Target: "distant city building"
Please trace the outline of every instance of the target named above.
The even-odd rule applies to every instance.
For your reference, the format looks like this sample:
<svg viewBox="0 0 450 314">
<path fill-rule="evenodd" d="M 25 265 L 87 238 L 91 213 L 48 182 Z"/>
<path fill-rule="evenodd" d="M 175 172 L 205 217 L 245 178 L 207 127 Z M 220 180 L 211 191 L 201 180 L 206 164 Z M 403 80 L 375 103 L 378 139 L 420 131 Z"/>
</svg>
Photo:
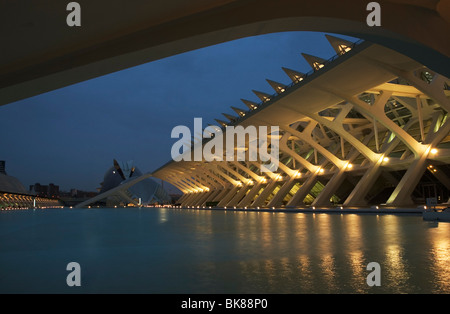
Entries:
<svg viewBox="0 0 450 314">
<path fill-rule="evenodd" d="M 69 196 L 73 198 L 88 198 L 96 196 L 98 194 L 97 192 L 89 191 L 84 191 L 73 188 L 72 188 L 68 194 L 67 196 Z M 65 193 L 67 193 L 66 191 Z"/>
<path fill-rule="evenodd" d="M 7 175 L 5 168 L 5 162 L 4 160 L 0 160 L 0 173 L 3 174 Z"/>
<path fill-rule="evenodd" d="M 59 196 L 59 186 L 52 183 L 50 183 L 48 187 L 48 197 L 54 198 Z"/>
<path fill-rule="evenodd" d="M 34 185 L 30 185 L 30 187 L 29 189 L 30 193 L 37 195 L 47 195 L 47 186 L 43 186 L 39 183 L 35 183 Z"/>
<path fill-rule="evenodd" d="M 34 185 L 30 185 L 30 193 L 34 194 L 41 197 L 55 198 L 59 196 L 59 186 L 52 183 L 48 185 L 42 185 L 39 183 L 35 183 Z"/>
</svg>

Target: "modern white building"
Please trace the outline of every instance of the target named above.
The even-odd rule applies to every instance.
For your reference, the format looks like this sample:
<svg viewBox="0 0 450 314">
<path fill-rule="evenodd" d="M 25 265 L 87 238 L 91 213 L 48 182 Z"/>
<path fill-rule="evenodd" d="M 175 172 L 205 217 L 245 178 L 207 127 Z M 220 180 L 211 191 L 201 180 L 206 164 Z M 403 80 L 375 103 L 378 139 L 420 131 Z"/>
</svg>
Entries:
<svg viewBox="0 0 450 314">
<path fill-rule="evenodd" d="M 382 205 L 398 207 L 424 205 L 426 198 L 436 197 L 439 204 L 448 202 L 450 187 L 450 79 L 391 49 L 365 41 L 353 43 L 331 36 L 326 36 L 337 54 L 329 59 L 303 54 L 312 69 L 309 73 L 283 68 L 287 75 L 286 82 L 267 81 L 274 92 L 254 91 L 258 101 L 242 100 L 245 106 L 232 106 L 233 114 L 224 114 L 228 121 L 216 120 L 224 131 L 228 126 L 279 126 L 279 168 L 273 172 L 261 172 L 262 161 L 228 161 L 221 155 L 214 161 L 170 161 L 154 172 L 154 176 L 168 181 L 185 193 L 179 201 L 184 206 L 209 206 L 246 208 L 315 206 L 322 207 L 339 205 L 349 207 Z M 194 156 L 195 147 L 204 147 L 209 140 L 198 139 L 190 144 L 190 153 Z"/>
<path fill-rule="evenodd" d="M 171 198 L 161 185 L 153 179 L 151 179 L 152 174 L 144 174 L 135 166 L 134 161 L 121 162 L 114 159 L 113 164 L 105 173 L 103 182 L 101 183 L 100 194 L 75 206 L 78 207 L 83 207 L 95 204 L 108 207 L 117 206 L 142 206 L 150 204 L 170 204 Z"/>
</svg>

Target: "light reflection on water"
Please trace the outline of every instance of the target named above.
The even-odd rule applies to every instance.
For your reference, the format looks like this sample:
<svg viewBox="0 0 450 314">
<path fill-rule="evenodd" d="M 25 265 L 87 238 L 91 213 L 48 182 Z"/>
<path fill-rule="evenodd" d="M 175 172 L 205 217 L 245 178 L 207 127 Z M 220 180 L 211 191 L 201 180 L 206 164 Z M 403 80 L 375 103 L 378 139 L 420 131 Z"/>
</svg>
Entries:
<svg viewBox="0 0 450 314">
<path fill-rule="evenodd" d="M 9 212 L 0 214 L 0 293 L 8 292 L 165 293 L 450 293 L 450 223 L 435 224 L 423 221 L 420 216 L 337 214 L 320 214 L 218 211 L 157 208 L 119 209 L 61 210 Z M 66 264 L 71 261 L 78 261 L 82 268 L 82 286 L 76 292 L 66 286 Z M 381 267 L 381 287 L 369 287 L 365 281 L 369 272 L 365 269 L 369 262 L 378 262 Z"/>
<path fill-rule="evenodd" d="M 432 292 L 450 291 L 450 273 L 449 269 L 450 265 L 450 242 L 449 237 L 438 238 L 428 239 L 430 243 L 429 253 L 432 261 L 434 261 L 434 266 L 432 269 L 433 277 L 436 281 L 436 285 Z M 433 235 L 428 235 L 429 238 Z"/>
</svg>

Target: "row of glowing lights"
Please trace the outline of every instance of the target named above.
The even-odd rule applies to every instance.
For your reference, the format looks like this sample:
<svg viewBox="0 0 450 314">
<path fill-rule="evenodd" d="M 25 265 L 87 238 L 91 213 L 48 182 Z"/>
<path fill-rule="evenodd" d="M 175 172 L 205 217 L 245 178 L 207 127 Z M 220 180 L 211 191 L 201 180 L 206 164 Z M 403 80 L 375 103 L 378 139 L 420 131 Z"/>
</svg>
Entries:
<svg viewBox="0 0 450 314">
<path fill-rule="evenodd" d="M 205 188 L 201 188 L 193 189 L 189 190 L 189 193 L 195 193 L 208 192 L 211 190 L 207 187 L 203 187 Z M 274 180 L 278 181 L 282 181 L 284 179 L 282 175 L 278 174 L 279 175 L 274 176 Z M 267 179 L 263 177 L 262 176 L 259 180 L 260 183 L 267 183 Z M 235 185 L 239 187 L 243 187 L 243 183 L 239 181 L 235 181 Z M 255 181 L 251 180 L 247 180 L 246 183 L 248 185 L 253 185 Z M 298 171 L 293 175 L 298 178 L 302 175 L 299 171 Z M 320 167 L 318 171 L 321 173 L 324 173 L 324 169 Z M 353 166 L 349 163 L 346 167 L 350 168 Z"/>
<path fill-rule="evenodd" d="M 171 205 L 156 205 L 152 206 L 148 206 L 157 208 L 160 207 L 169 208 L 198 209 L 212 209 L 213 207 L 211 206 L 191 206 Z M 229 207 L 225 206 L 223 207 L 214 207 L 220 209 L 220 208 L 227 209 L 243 209 L 245 210 L 250 209 L 246 206 L 241 208 L 235 207 L 237 206 Z M 337 209 L 344 210 L 345 206 L 338 206 Z M 314 210 L 319 209 L 314 206 L 312 206 L 308 208 Z M 373 209 L 380 209 L 380 206 L 372 206 Z M 262 208 L 260 207 L 255 207 L 254 209 L 260 210 Z M 269 208 L 273 210 L 277 209 L 275 207 L 274 207 Z M 423 207 L 426 209 L 426 206 Z M 270 209 L 268 208 L 263 208 L 266 209 Z M 252 209 L 252 207 L 249 208 Z"/>
<path fill-rule="evenodd" d="M 203 187 L 205 188 L 190 189 L 188 193 L 195 193 L 208 192 L 211 190 L 207 187 Z M 277 181 L 281 181 L 284 179 L 282 175 L 278 173 L 273 179 Z M 302 175 L 300 171 L 296 171 L 297 172 L 293 175 L 299 179 Z M 267 183 L 267 179 L 262 177 L 259 180 L 260 183 Z M 237 181 L 235 183 L 236 186 L 241 187 L 243 186 L 243 182 Z M 254 180 L 247 180 L 247 185 L 252 185 L 254 184 Z M 320 173 L 324 173 L 325 170 L 323 168 L 319 168 L 318 171 Z M 351 164 L 347 164 L 346 167 L 350 169 L 354 166 Z"/>
<path fill-rule="evenodd" d="M 168 205 L 164 206 L 152 206 L 155 207 L 162 207 L 175 208 L 179 208 L 196 209 L 210 209 L 214 208 L 211 206 L 190 206 L 172 205 Z M 215 208 L 231 209 L 232 208 L 230 207 L 224 206 L 226 207 L 214 207 Z M 233 205 L 232 209 L 237 209 L 237 207 Z M 248 207 L 244 207 L 241 209 L 248 209 Z M 256 207 L 256 209 L 260 209 L 260 207 Z M 275 207 L 272 207 L 272 209 L 275 209 Z"/>
<path fill-rule="evenodd" d="M 170 205 L 154 205 L 152 206 L 146 206 L 149 207 L 160 207 L 169 208 L 188 209 L 211 209 L 214 207 L 210 206 L 192 206 Z M 235 207 L 237 206 L 230 207 L 224 206 L 226 207 L 215 207 L 213 208 L 219 209 L 223 208 L 224 209 L 230 209 L 237 210 L 235 209 L 245 210 L 249 209 L 247 206 L 241 208 Z M 338 206 L 334 208 L 337 209 L 341 210 L 348 209 L 355 209 L 354 207 L 350 207 L 346 208 L 343 206 Z M 320 209 L 330 209 L 328 208 L 318 208 L 314 206 L 307 208 L 313 210 Z M 376 210 L 380 209 L 380 206 L 376 205 L 371 207 L 372 209 L 376 209 Z M 425 210 L 428 209 L 428 206 L 422 205 L 423 206 L 418 206 Z M 250 207 L 250 209 L 254 209 L 260 210 L 262 208 L 258 207 Z M 277 209 L 275 207 L 271 207 L 272 211 L 273 210 Z M 268 207 L 266 207 L 262 209 L 269 209 Z"/>
<path fill-rule="evenodd" d="M 189 191 L 189 193 L 195 193 L 208 192 L 211 190 L 207 187 L 203 187 L 205 188 L 199 188 L 192 190 Z M 284 177 L 280 174 L 279 174 L 274 177 L 274 179 L 278 181 L 282 181 Z M 438 151 L 436 148 L 432 148 L 429 152 L 433 155 L 436 155 Z M 380 159 L 383 162 L 388 162 L 390 158 L 382 156 Z M 352 169 L 353 167 L 354 166 L 350 163 L 346 163 L 345 167 L 348 169 Z M 262 177 L 260 180 L 260 183 L 267 183 L 267 179 Z M 251 180 L 247 180 L 247 184 L 249 185 L 253 185 L 255 181 Z M 239 181 L 236 181 L 236 186 L 242 187 L 243 183 Z M 298 178 L 302 175 L 298 170 L 294 175 Z M 437 171 L 431 164 L 429 167 L 431 171 L 435 172 Z M 325 170 L 323 168 L 319 168 L 318 171 L 319 173 L 323 174 Z"/>
<path fill-rule="evenodd" d="M 46 206 L 44 207 L 35 207 L 37 208 L 31 207 L 11 207 L 1 208 L 0 210 L 4 211 L 17 210 L 22 210 L 37 209 L 41 209 L 58 208 L 64 208 L 64 206 Z"/>
</svg>

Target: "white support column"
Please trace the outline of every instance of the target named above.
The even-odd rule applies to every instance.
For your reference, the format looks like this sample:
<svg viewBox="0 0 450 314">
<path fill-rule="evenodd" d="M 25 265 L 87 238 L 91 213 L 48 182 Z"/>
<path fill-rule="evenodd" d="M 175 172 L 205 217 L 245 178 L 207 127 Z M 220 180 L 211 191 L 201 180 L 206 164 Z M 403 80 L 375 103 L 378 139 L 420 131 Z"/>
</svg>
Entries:
<svg viewBox="0 0 450 314">
<path fill-rule="evenodd" d="M 247 194 L 238 204 L 239 207 L 247 207 L 251 205 L 251 203 L 255 197 L 256 195 L 264 185 L 265 184 L 261 182 L 257 182 Z"/>
<path fill-rule="evenodd" d="M 231 163 L 235 165 L 235 166 L 239 168 L 253 178 L 255 182 L 265 181 L 265 177 L 261 176 L 258 175 L 243 165 L 240 162 L 236 161 L 235 161 Z"/>
<path fill-rule="evenodd" d="M 387 201 L 386 204 L 396 206 L 406 206 L 413 205 L 413 202 L 411 198 L 411 195 L 414 189 L 417 185 L 419 181 L 426 169 L 426 160 L 428 153 L 426 153 L 412 163 Z"/>
<path fill-rule="evenodd" d="M 235 187 L 237 187 L 237 181 L 236 181 L 227 175 L 222 172 L 217 166 L 218 165 L 210 163 L 205 166 L 205 167 L 209 172 L 215 176 L 220 176 L 229 182 L 229 185 L 224 187 L 223 191 L 221 193 L 214 197 L 213 201 L 219 201 L 219 204 L 228 194 L 233 193 Z M 222 180 L 223 179 L 217 178 L 218 180 Z"/>
<path fill-rule="evenodd" d="M 190 191 L 195 192 L 193 191 L 197 191 L 201 188 L 198 182 L 193 181 L 191 177 L 190 179 L 187 174 L 185 175 L 180 175 L 181 183 L 182 181 L 184 185 L 187 186 Z"/>
<path fill-rule="evenodd" d="M 279 160 L 278 166 L 282 171 L 286 173 L 287 178 L 280 188 L 274 196 L 269 202 L 268 206 L 272 207 L 279 206 L 284 198 L 290 190 L 294 184 L 294 181 L 298 172 L 295 170 L 291 169 L 284 164 Z M 286 132 L 282 137 L 281 142 L 286 142 L 290 134 Z M 273 177 L 275 181 L 277 177 Z M 269 193 L 267 197 L 271 194 Z M 259 204 L 255 206 L 260 206 Z M 263 193 L 260 194 L 263 195 Z"/>
<path fill-rule="evenodd" d="M 190 192 L 190 187 L 186 186 L 180 179 L 180 177 L 171 173 L 167 174 L 166 175 L 165 180 L 180 189 L 185 194 Z"/>
<path fill-rule="evenodd" d="M 287 154 L 293 158 L 297 161 L 303 166 L 301 167 L 307 168 L 310 172 L 314 172 L 318 170 L 320 167 L 312 164 L 308 161 L 302 157 L 300 156 L 293 150 L 288 147 L 286 141 L 281 140 L 283 141 L 280 141 L 280 151 L 281 151 Z M 286 134 L 290 134 L 287 131 Z"/>
<path fill-rule="evenodd" d="M 230 185 L 229 187 L 224 189 L 216 196 L 211 200 L 220 203 L 221 200 L 227 195 L 234 189 L 234 186 Z"/>
<path fill-rule="evenodd" d="M 319 172 L 318 171 L 314 173 L 311 173 L 309 177 L 305 180 L 299 189 L 286 205 L 286 207 L 296 207 L 301 205 L 304 203 L 302 203 L 305 198 L 311 190 L 315 184 L 317 180 L 317 176 Z"/>
<path fill-rule="evenodd" d="M 215 173 L 223 178 L 235 186 L 239 185 L 239 181 L 236 180 L 232 178 L 219 168 L 218 164 L 214 163 L 215 164 L 211 164 L 207 165 L 207 168 L 214 173 Z"/>
<path fill-rule="evenodd" d="M 338 116 L 332 121 L 329 120 L 316 114 L 310 114 L 310 117 L 337 133 L 339 136 L 347 141 L 369 160 L 374 162 L 380 158 L 380 154 L 375 153 L 351 134 L 344 129 L 342 122 L 346 115 L 352 108 L 353 106 L 349 104 L 346 104 Z"/>
<path fill-rule="evenodd" d="M 222 185 L 215 181 L 211 178 L 207 176 L 206 172 L 197 170 L 195 171 L 198 182 L 199 181 L 202 182 L 203 185 L 210 189 L 215 188 L 220 188 Z"/>
<path fill-rule="evenodd" d="M 312 129 L 317 125 L 317 122 L 311 121 L 308 125 L 303 132 L 300 132 L 287 125 L 281 125 L 280 127 L 282 129 L 310 145 L 313 148 L 320 152 L 324 157 L 337 166 L 343 166 L 346 162 L 340 159 L 312 139 L 311 134 Z"/>
<path fill-rule="evenodd" d="M 262 187 L 267 183 L 267 179 L 263 176 L 261 176 L 255 173 L 248 168 L 243 165 L 239 162 L 234 162 L 235 165 L 248 174 L 254 179 L 254 184 L 253 186 L 248 192 L 243 199 L 241 199 L 237 206 L 242 207 L 248 207 Z M 255 167 L 259 166 L 252 163 Z M 275 175 L 272 176 L 275 178 Z"/>
<path fill-rule="evenodd" d="M 178 199 L 177 203 L 181 204 L 187 197 L 189 194 L 186 193 L 184 194 Z"/>
<path fill-rule="evenodd" d="M 186 196 L 182 202 L 180 202 L 180 205 L 184 207 L 184 206 L 188 206 L 186 204 L 189 200 L 190 199 L 193 197 L 193 193 L 188 193 L 190 194 L 186 194 Z"/>
<path fill-rule="evenodd" d="M 345 178 L 345 173 L 346 169 L 344 168 L 340 168 L 338 172 L 336 172 L 328 182 L 323 189 L 315 199 L 312 204 L 312 206 L 326 206 L 330 205 L 330 199 L 340 185 L 341 185 Z"/>
<path fill-rule="evenodd" d="M 235 206 L 243 199 L 245 195 L 252 187 L 252 185 L 248 184 L 244 186 L 239 190 L 239 191 L 230 201 L 226 206 Z"/>
<path fill-rule="evenodd" d="M 268 205 L 270 207 L 279 207 L 283 204 L 282 203 L 283 200 L 290 191 L 294 185 L 295 183 L 295 176 L 291 176 L 288 180 L 287 179 L 276 194 L 271 200 Z"/>
<path fill-rule="evenodd" d="M 182 204 L 182 206 L 194 206 L 191 204 L 193 204 L 195 200 L 199 197 L 199 193 L 197 192 L 193 193 L 191 193 L 191 194 Z"/>
<path fill-rule="evenodd" d="M 421 138 L 422 143 L 425 139 L 424 126 L 423 122 L 422 107 L 422 102 L 420 98 L 420 96 L 416 96 L 417 113 L 418 115 Z"/>
<path fill-rule="evenodd" d="M 384 157 L 389 155 L 397 146 L 401 140 L 400 138 L 396 138 L 390 142 L 383 143 L 382 148 L 382 154 L 378 160 L 370 165 L 363 176 L 349 195 L 342 205 L 347 206 L 362 206 L 367 205 L 365 198 L 368 193 L 373 186 L 383 170 L 383 165 L 388 166 L 390 162 L 383 162 Z M 416 119 L 410 119 L 407 124 L 403 126 L 403 130 L 407 131 L 416 123 Z"/>
<path fill-rule="evenodd" d="M 238 192 L 241 188 L 242 187 L 236 186 L 235 186 L 225 195 L 224 196 L 218 204 L 217 206 L 221 207 L 225 207 L 229 202 Z"/>
<path fill-rule="evenodd" d="M 382 91 L 380 95 L 376 99 L 375 103 L 372 106 L 355 96 L 346 95 L 338 91 L 326 89 L 327 92 L 335 96 L 337 96 L 352 104 L 361 112 L 376 119 L 379 123 L 383 125 L 401 139 L 410 150 L 417 156 L 421 155 L 426 150 L 426 146 L 419 143 L 408 133 L 398 125 L 387 117 L 384 111 L 385 104 L 387 103 L 392 95 L 393 91 Z M 374 152 L 372 161 L 376 161 L 379 157 Z"/>
<path fill-rule="evenodd" d="M 213 202 L 216 197 L 225 190 L 226 192 L 226 190 L 224 187 L 223 189 L 213 190 L 211 194 L 205 201 L 205 207 L 208 202 Z"/>
<path fill-rule="evenodd" d="M 220 168 L 221 167 L 230 173 L 234 176 L 235 176 L 238 181 L 239 179 L 241 183 L 244 184 L 248 182 L 249 180 L 250 179 L 246 178 L 240 174 L 235 170 L 228 166 L 229 165 L 225 162 L 224 162 L 220 164 Z"/>
<path fill-rule="evenodd" d="M 375 139 L 376 151 L 378 153 L 380 152 L 380 148 L 379 139 L 378 129 L 377 122 L 375 118 L 372 118 L 373 127 Z"/>
<path fill-rule="evenodd" d="M 263 206 L 266 200 L 276 187 L 278 183 L 278 181 L 274 179 L 271 179 L 265 188 L 261 193 L 255 200 L 251 205 L 251 207 L 255 207 L 254 208 Z"/>
<path fill-rule="evenodd" d="M 195 196 L 191 201 L 191 202 L 186 205 L 192 206 L 196 206 L 198 201 L 204 196 L 203 192 L 198 192 L 194 194 Z"/>
<path fill-rule="evenodd" d="M 411 205 L 412 203 L 411 195 L 426 170 L 427 164 L 427 159 L 433 146 L 440 142 L 443 138 L 447 136 L 450 129 L 450 121 L 447 121 L 440 132 L 428 134 L 426 138 L 426 142 L 431 141 L 431 144 L 427 145 L 426 151 L 412 162 L 408 169 L 391 195 L 385 204 L 399 206 Z M 430 126 L 430 130 L 434 130 L 434 125 Z"/>
<path fill-rule="evenodd" d="M 203 193 L 203 197 L 202 197 L 193 205 L 200 206 L 204 206 L 204 205 L 206 201 L 210 196 L 215 194 L 215 191 L 213 190 L 211 191 L 209 191 L 201 193 L 202 195 Z"/>
<path fill-rule="evenodd" d="M 364 206 L 368 204 L 364 199 L 367 194 L 373 186 L 376 181 L 381 173 L 381 165 L 384 157 L 380 157 L 379 161 L 371 165 L 366 171 L 355 187 L 346 199 L 343 204 L 345 206 Z"/>
</svg>

